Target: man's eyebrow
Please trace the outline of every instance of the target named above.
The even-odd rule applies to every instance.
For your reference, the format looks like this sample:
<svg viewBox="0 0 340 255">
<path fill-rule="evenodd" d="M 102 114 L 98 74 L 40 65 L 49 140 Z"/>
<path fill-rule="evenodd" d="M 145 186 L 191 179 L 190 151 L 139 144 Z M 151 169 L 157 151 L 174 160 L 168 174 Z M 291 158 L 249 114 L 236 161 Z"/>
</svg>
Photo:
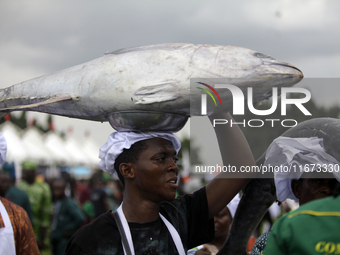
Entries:
<svg viewBox="0 0 340 255">
<path fill-rule="evenodd" d="M 158 152 L 153 155 L 155 156 L 168 154 L 165 152 Z"/>
<path fill-rule="evenodd" d="M 168 155 L 173 156 L 178 156 L 176 151 L 175 149 L 173 153 L 171 152 L 164 151 L 155 153 L 153 156 L 160 156 L 160 155 L 164 156 Z"/>
</svg>

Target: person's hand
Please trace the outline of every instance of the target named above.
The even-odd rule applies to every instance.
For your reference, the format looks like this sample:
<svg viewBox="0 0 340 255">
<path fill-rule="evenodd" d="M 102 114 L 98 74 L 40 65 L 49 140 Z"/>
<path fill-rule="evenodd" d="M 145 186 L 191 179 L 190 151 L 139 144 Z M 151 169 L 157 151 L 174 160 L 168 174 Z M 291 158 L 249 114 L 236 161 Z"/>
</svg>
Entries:
<svg viewBox="0 0 340 255">
<path fill-rule="evenodd" d="M 196 251 L 195 255 L 210 255 L 211 253 L 205 246 L 204 248 L 197 251 Z"/>
</svg>

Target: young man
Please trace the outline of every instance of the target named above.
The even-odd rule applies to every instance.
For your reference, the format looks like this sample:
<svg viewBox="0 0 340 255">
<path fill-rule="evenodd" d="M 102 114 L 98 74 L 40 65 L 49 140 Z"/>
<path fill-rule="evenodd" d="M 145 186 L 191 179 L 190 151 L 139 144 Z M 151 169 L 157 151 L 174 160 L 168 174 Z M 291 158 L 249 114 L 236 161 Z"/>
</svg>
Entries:
<svg viewBox="0 0 340 255">
<path fill-rule="evenodd" d="M 128 249 L 133 254 L 186 254 L 187 250 L 203 243 L 210 242 L 214 235 L 213 217 L 218 214 L 247 183 L 249 179 L 228 179 L 228 173 L 221 173 L 206 186 L 192 194 L 176 198 L 178 168 L 176 164 L 180 143 L 176 137 L 170 133 L 149 133 L 117 132 L 110 135 L 108 142 L 101 148 L 100 155 L 101 160 L 100 165 L 104 171 L 117 172 L 125 188 L 122 206 L 117 209 L 120 220 L 116 221 L 111 212 L 107 212 L 88 225 L 79 230 L 71 239 L 66 249 L 66 254 L 129 254 Z M 256 165 L 247 142 L 238 126 L 219 125 L 215 128 L 224 164 L 229 164 L 236 167 Z M 231 119 L 230 115 L 225 113 L 213 114 L 210 119 Z M 121 222 L 125 233 L 119 231 L 116 222 Z M 125 246 L 123 250 L 122 239 Z"/>
<path fill-rule="evenodd" d="M 33 216 L 31 206 L 29 199 L 29 198 L 26 192 L 22 190 L 17 188 L 15 184 L 16 183 L 15 170 L 14 162 L 10 163 L 5 162 L 2 167 L 2 168 L 4 172 L 8 173 L 9 176 L 11 180 L 11 184 L 10 187 L 7 192 L 5 198 L 14 203 L 22 207 L 27 213 L 29 217 L 31 222 L 33 221 Z"/>
<path fill-rule="evenodd" d="M 323 143 L 323 139 L 317 137 L 301 138 L 277 137 L 269 147 L 266 154 L 266 160 L 264 164 L 278 167 L 274 174 L 277 198 L 279 202 L 283 202 L 288 198 L 293 199 L 301 205 L 316 199 L 323 198 L 331 195 L 336 185 L 340 180 L 340 173 L 336 169 L 340 163 L 332 156 L 325 151 Z"/>
<path fill-rule="evenodd" d="M 53 193 L 56 200 L 54 206 L 54 211 L 52 223 L 51 228 L 51 239 L 53 254 L 56 255 L 63 255 L 68 241 L 71 237 L 81 226 L 84 220 L 84 217 L 74 201 L 70 198 L 65 195 L 66 182 L 62 179 L 55 179 L 52 184 Z"/>
<path fill-rule="evenodd" d="M 277 172 L 274 173 L 277 198 L 279 202 L 284 202 L 287 198 L 292 199 L 296 202 L 299 202 L 300 206 L 315 200 L 331 196 L 340 178 L 339 172 L 333 171 L 334 167 L 339 167 L 337 160 L 327 153 L 323 147 L 323 143 L 322 139 L 316 137 L 304 138 L 299 138 L 279 137 L 272 142 L 267 151 L 265 165 L 269 165 L 279 167 Z M 266 245 L 268 237 L 272 232 L 268 232 L 259 237 L 252 250 L 250 255 L 257 255 L 261 254 Z M 325 169 L 318 168 L 318 166 L 327 166 Z"/>
<path fill-rule="evenodd" d="M 334 191 L 334 196 L 329 197 L 309 202 L 305 204 L 281 218 L 274 224 L 273 229 L 270 234 L 265 248 L 262 254 L 269 255 L 273 254 L 278 255 L 293 255 L 308 254 L 312 255 L 327 254 L 340 254 L 340 236 L 339 232 L 340 220 L 340 183 L 337 187 Z"/>
<path fill-rule="evenodd" d="M 41 254 L 50 254 L 50 242 L 47 233 L 48 229 L 50 226 L 50 220 L 52 213 L 52 209 L 51 192 L 50 188 L 48 184 L 44 182 L 37 182 L 36 177 L 37 163 L 30 161 L 24 161 L 22 164 L 22 180 L 18 184 L 18 188 L 24 190 L 28 195 L 30 202 L 33 215 L 33 221 L 32 225 Z"/>
</svg>

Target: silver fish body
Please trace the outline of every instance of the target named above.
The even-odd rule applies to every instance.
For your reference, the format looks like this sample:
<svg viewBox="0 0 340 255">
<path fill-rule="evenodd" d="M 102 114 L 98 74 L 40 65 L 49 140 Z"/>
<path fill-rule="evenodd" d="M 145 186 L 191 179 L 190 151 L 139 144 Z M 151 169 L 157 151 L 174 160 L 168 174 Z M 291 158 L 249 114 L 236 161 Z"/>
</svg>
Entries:
<svg viewBox="0 0 340 255">
<path fill-rule="evenodd" d="M 101 57 L 88 62 L 47 75 L 29 80 L 4 89 L 0 90 L 0 113 L 24 110 L 42 112 L 76 118 L 98 121 L 109 121 L 116 130 L 166 130 L 177 131 L 183 126 L 190 115 L 199 115 L 199 111 L 190 114 L 190 78 L 241 78 L 245 80 L 237 85 L 247 87 L 252 86 L 258 101 L 263 99 L 264 95 L 268 94 L 273 86 L 291 86 L 301 80 L 303 76 L 300 70 L 284 62 L 278 61 L 266 55 L 245 48 L 229 46 L 182 44 L 160 44 L 124 49 L 108 53 Z M 226 110 L 231 110 L 231 99 L 224 104 Z M 198 91 L 195 96 L 199 97 Z"/>
</svg>

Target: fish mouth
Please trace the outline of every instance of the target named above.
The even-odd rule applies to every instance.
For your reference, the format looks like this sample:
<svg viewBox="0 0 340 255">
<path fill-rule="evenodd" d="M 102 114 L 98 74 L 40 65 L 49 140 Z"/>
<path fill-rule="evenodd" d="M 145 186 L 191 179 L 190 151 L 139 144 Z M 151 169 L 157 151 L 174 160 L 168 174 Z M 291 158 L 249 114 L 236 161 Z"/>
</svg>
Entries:
<svg viewBox="0 0 340 255">
<path fill-rule="evenodd" d="M 269 86 L 272 87 L 289 87 L 294 85 L 300 82 L 304 78 L 302 71 L 296 67 L 288 63 L 274 60 L 268 61 L 263 61 L 262 65 L 258 66 L 254 68 L 254 72 L 246 77 L 253 85 L 260 84 L 265 87 Z"/>
<path fill-rule="evenodd" d="M 295 79 L 299 81 L 303 78 L 303 74 L 301 70 L 294 66 L 286 62 L 279 61 L 275 59 L 263 59 L 262 61 L 262 65 L 259 66 L 256 71 L 259 73 L 258 77 L 267 76 L 272 76 L 276 78 L 280 77 L 285 78 L 291 78 Z"/>
<path fill-rule="evenodd" d="M 289 77 L 294 78 L 298 80 L 300 80 L 303 78 L 303 74 L 301 70 L 294 66 L 286 62 L 280 61 L 267 55 L 257 52 L 253 54 L 256 58 L 260 58 L 262 61 L 262 65 L 261 65 L 257 68 L 255 68 L 256 72 L 260 72 L 259 76 L 273 76 L 277 78 L 278 77 Z"/>
<path fill-rule="evenodd" d="M 273 63 L 273 65 L 278 65 L 291 68 L 297 70 L 300 74 L 301 72 L 302 78 L 303 76 L 302 71 L 296 67 L 292 65 L 291 65 L 288 63 Z"/>
<path fill-rule="evenodd" d="M 278 73 L 278 75 L 286 75 L 290 76 L 295 77 L 298 79 L 303 79 L 303 74 L 301 70 L 294 66 L 289 64 L 290 63 L 282 63 L 279 62 L 275 63 L 271 63 L 270 66 L 275 66 L 282 67 L 284 68 L 278 68 L 283 71 L 282 73 Z M 275 73 L 274 74 L 275 76 Z"/>
</svg>

